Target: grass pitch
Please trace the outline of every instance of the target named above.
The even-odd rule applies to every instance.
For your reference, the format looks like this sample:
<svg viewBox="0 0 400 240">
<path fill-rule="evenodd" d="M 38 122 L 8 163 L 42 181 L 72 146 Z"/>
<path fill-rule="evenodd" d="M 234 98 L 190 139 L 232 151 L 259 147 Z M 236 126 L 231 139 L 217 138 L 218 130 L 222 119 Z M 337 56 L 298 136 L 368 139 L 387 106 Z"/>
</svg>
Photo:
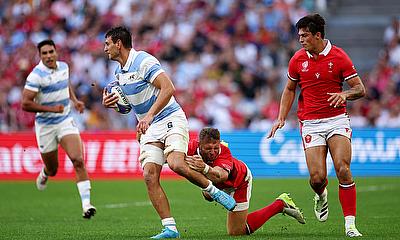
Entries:
<svg viewBox="0 0 400 240">
<path fill-rule="evenodd" d="M 149 202 L 143 181 L 133 180 L 131 181 L 92 181 L 92 202 L 98 209 L 96 216 L 90 220 L 86 220 L 81 217 L 80 201 L 75 183 L 71 181 L 50 181 L 47 189 L 43 192 L 37 191 L 34 182 L 0 182 L 0 239 L 137 239 L 147 239 L 161 230 L 162 226 L 155 211 Z M 313 211 L 313 193 L 308 184 L 308 179 L 258 179 L 254 180 L 250 212 L 271 203 L 281 192 L 290 192 L 297 205 L 303 210 L 308 222 L 304 225 L 299 224 L 294 219 L 280 214 L 272 218 L 251 236 L 239 237 L 229 237 L 226 233 L 226 212 L 221 206 L 204 201 L 198 188 L 184 180 L 163 180 L 162 183 L 169 198 L 173 214 L 183 239 L 236 239 L 240 238 L 251 239 L 347 239 L 344 235 L 344 222 L 338 198 L 337 179 L 331 179 L 328 185 L 330 214 L 327 222 L 321 223 L 315 219 Z M 400 177 L 356 178 L 358 195 L 357 226 L 363 234 L 363 239 L 400 239 Z"/>
</svg>

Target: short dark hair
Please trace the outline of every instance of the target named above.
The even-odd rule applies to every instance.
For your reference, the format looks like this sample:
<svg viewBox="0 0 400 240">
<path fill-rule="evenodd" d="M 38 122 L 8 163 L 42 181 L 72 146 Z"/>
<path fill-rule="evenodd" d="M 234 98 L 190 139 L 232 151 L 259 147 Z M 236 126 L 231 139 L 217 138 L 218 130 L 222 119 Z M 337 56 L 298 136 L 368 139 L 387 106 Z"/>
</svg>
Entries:
<svg viewBox="0 0 400 240">
<path fill-rule="evenodd" d="M 53 48 L 56 48 L 56 46 L 53 40 L 49 39 L 45 39 L 47 40 L 44 40 L 40 42 L 37 44 L 37 48 L 40 54 L 40 52 L 41 48 L 46 45 L 50 45 L 55 47 Z"/>
<path fill-rule="evenodd" d="M 210 127 L 206 127 L 201 130 L 199 134 L 199 142 L 203 142 L 218 141 L 220 140 L 220 133 L 218 129 Z"/>
<path fill-rule="evenodd" d="M 298 30 L 302 28 L 308 28 L 309 31 L 314 35 L 318 32 L 322 33 L 321 34 L 321 37 L 324 38 L 325 36 L 325 21 L 323 17 L 317 13 L 313 14 L 312 14 L 302 17 L 296 24 L 297 31 Z"/>
<path fill-rule="evenodd" d="M 121 26 L 116 27 L 112 28 L 106 32 L 105 37 L 106 38 L 111 37 L 111 39 L 115 44 L 118 39 L 121 40 L 122 44 L 125 48 L 132 48 L 132 37 L 131 33 L 128 29 L 128 28 Z"/>
</svg>

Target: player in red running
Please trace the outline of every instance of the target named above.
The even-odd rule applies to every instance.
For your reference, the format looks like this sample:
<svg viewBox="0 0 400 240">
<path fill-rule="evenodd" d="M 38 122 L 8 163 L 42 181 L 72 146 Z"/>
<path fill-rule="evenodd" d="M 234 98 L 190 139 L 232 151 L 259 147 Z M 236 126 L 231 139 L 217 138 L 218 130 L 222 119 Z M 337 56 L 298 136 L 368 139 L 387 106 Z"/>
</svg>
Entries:
<svg viewBox="0 0 400 240">
<path fill-rule="evenodd" d="M 191 168 L 203 174 L 214 183 L 216 187 L 224 191 L 233 196 L 237 204 L 233 211 L 228 212 L 227 221 L 227 231 L 229 235 L 240 235 L 251 234 L 259 228 L 269 219 L 273 216 L 279 213 L 284 213 L 294 218 L 303 225 L 305 221 L 302 213 L 287 193 L 282 193 L 274 202 L 267 206 L 251 213 L 248 213 L 252 184 L 252 177 L 250 169 L 241 161 L 233 157 L 226 143 L 221 143 L 219 130 L 214 128 L 203 128 L 199 134 L 199 140 L 194 140 L 190 141 L 186 161 Z M 209 194 L 203 191 L 204 198 L 212 202 L 212 199 Z"/>
<path fill-rule="evenodd" d="M 328 216 L 327 187 L 328 183 L 326 161 L 328 149 L 332 157 L 337 177 L 339 181 L 339 198 L 345 219 L 345 234 L 350 237 L 358 237 L 363 235 L 355 227 L 356 205 L 356 187 L 350 170 L 351 154 L 351 136 L 350 119 L 346 112 L 346 101 L 359 99 L 365 95 L 365 88 L 352 62 L 348 56 L 342 49 L 331 44 L 329 40 L 325 39 L 325 20 L 318 13 L 302 17 L 296 24 L 299 37 L 299 41 L 303 48 L 297 51 L 289 62 L 287 83 L 282 94 L 278 119 L 271 129 L 268 138 L 274 137 L 276 131 L 284 126 L 286 118 L 294 101 L 296 88 L 298 84 L 301 90 L 298 102 L 298 114 L 303 144 L 305 150 L 306 160 L 310 176 L 310 185 L 316 194 L 314 198 L 314 208 L 316 216 L 319 221 L 326 221 Z M 344 81 L 351 87 L 344 92 L 342 88 Z"/>
</svg>

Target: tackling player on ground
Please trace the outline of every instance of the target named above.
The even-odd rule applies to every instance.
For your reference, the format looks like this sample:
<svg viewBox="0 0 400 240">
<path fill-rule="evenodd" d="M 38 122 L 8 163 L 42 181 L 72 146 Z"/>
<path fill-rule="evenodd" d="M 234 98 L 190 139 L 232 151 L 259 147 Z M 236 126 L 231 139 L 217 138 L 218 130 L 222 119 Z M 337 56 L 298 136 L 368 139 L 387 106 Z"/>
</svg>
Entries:
<svg viewBox="0 0 400 240">
<path fill-rule="evenodd" d="M 339 199 L 345 219 L 345 234 L 350 237 L 358 237 L 363 235 L 357 230 L 355 223 L 356 209 L 356 187 L 350 170 L 351 154 L 351 136 L 350 119 L 346 112 L 346 101 L 359 99 L 365 95 L 365 88 L 351 60 L 343 50 L 331 44 L 329 40 L 325 39 L 325 21 L 318 13 L 301 18 L 296 24 L 299 37 L 299 41 L 303 48 L 297 51 L 289 63 L 287 84 L 282 94 L 279 115 L 269 134 L 269 138 L 273 137 L 278 129 L 284 126 L 285 120 L 294 101 L 297 84 L 299 84 L 301 90 L 298 102 L 298 114 L 303 144 L 305 150 L 306 160 L 310 176 L 310 185 L 315 192 L 314 205 L 315 215 L 319 221 L 326 221 L 328 216 L 328 192 L 326 188 L 328 182 L 326 161 L 328 149 L 332 157 L 337 177 L 339 181 Z M 351 88 L 343 92 L 342 86 L 345 81 Z"/>
<path fill-rule="evenodd" d="M 254 232 L 273 216 L 279 213 L 284 213 L 294 218 L 299 222 L 304 224 L 305 220 L 302 213 L 286 192 L 277 197 L 275 201 L 269 205 L 263 208 L 250 213 L 248 211 L 250 201 L 252 185 L 252 175 L 250 170 L 245 163 L 233 157 L 229 149 L 220 139 L 220 132 L 214 128 L 203 128 L 199 134 L 199 140 L 194 140 L 190 141 L 186 161 L 191 168 L 203 174 L 215 184 L 215 186 L 233 196 L 237 203 L 236 207 L 230 212 L 228 212 L 227 221 L 227 231 L 229 235 L 241 235 L 250 234 Z M 204 197 L 208 200 L 213 201 L 207 193 L 203 192 Z"/>
</svg>

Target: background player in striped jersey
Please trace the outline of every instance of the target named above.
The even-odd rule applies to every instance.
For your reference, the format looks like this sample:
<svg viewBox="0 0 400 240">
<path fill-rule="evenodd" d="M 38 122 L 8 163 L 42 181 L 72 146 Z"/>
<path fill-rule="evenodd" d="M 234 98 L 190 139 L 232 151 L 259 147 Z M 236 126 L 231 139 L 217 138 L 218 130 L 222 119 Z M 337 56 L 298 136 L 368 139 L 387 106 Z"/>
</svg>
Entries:
<svg viewBox="0 0 400 240">
<path fill-rule="evenodd" d="M 71 115 L 71 107 L 70 100 L 74 105 L 75 109 L 81 113 L 84 111 L 84 103 L 77 99 L 71 87 L 69 79 L 69 68 L 66 62 L 57 61 L 57 53 L 55 43 L 51 40 L 45 40 L 37 44 L 38 49 L 41 60 L 28 76 L 22 96 L 22 106 L 23 110 L 31 112 L 36 112 L 35 121 L 35 127 L 36 137 L 43 161 L 45 165 L 37 178 L 36 183 L 38 190 L 45 190 L 49 176 L 55 176 L 58 168 L 58 144 L 60 144 L 72 162 L 75 170 L 77 185 L 82 201 L 83 217 L 89 219 L 95 214 L 96 208 L 90 204 L 90 193 L 91 185 L 84 165 L 83 152 L 83 147 L 78 128 L 77 128 Z"/>
<path fill-rule="evenodd" d="M 208 192 L 213 198 L 227 209 L 232 210 L 236 204 L 233 198 L 217 188 L 203 175 L 189 168 L 184 160 L 188 145 L 188 124 L 185 114 L 173 96 L 175 89 L 171 80 L 164 71 L 156 58 L 144 51 L 136 51 L 132 46 L 132 35 L 126 27 L 116 27 L 109 30 L 105 35 L 105 43 L 104 50 L 110 59 L 120 63 L 115 72 L 115 76 L 126 96 L 129 100 L 138 120 L 137 129 L 140 142 L 140 160 L 149 197 L 161 220 L 163 226 L 165 227 L 161 233 L 151 238 L 178 238 L 179 234 L 177 230 L 175 221 L 170 212 L 170 208 L 167 197 L 160 184 L 159 178 L 163 165 L 166 161 L 172 170 Z M 112 108 L 118 100 L 117 96 L 110 94 L 104 88 L 103 95 L 103 105 Z"/>
<path fill-rule="evenodd" d="M 302 139 L 305 151 L 306 160 L 310 176 L 310 185 L 316 193 L 314 207 L 316 217 L 320 221 L 326 221 L 328 216 L 327 187 L 327 172 L 326 161 L 328 149 L 332 157 L 337 177 L 339 181 L 339 198 L 345 219 L 345 234 L 350 237 L 358 237 L 363 235 L 355 227 L 356 205 L 356 187 L 350 170 L 351 154 L 351 135 L 350 120 L 346 112 L 346 101 L 359 99 L 365 95 L 365 88 L 351 60 L 343 50 L 331 44 L 329 40 L 325 39 L 325 21 L 318 13 L 301 18 L 296 24 L 298 31 L 299 41 L 303 48 L 297 51 L 289 63 L 287 84 L 282 94 L 279 115 L 277 121 L 270 130 L 269 137 L 273 137 L 276 131 L 284 126 L 286 118 L 293 103 L 297 84 L 299 84 L 301 90 L 298 102 L 298 117 L 300 121 Z M 343 82 L 347 83 L 350 88 L 344 91 L 342 90 Z"/>
<path fill-rule="evenodd" d="M 254 232 L 273 216 L 279 213 L 284 213 L 296 219 L 300 223 L 304 224 L 305 220 L 301 212 L 287 193 L 281 194 L 274 202 L 267 206 L 249 214 L 248 211 L 251 195 L 252 183 L 252 175 L 250 170 L 245 163 L 233 157 L 226 143 L 221 143 L 219 130 L 214 128 L 203 128 L 199 134 L 198 140 L 192 140 L 189 144 L 186 160 L 191 168 L 203 174 L 214 183 L 216 187 L 228 193 L 234 197 L 237 203 L 235 209 L 227 214 L 227 231 L 229 235 L 241 235 L 250 234 Z M 202 192 L 206 200 L 213 201 L 207 193 Z"/>
</svg>

